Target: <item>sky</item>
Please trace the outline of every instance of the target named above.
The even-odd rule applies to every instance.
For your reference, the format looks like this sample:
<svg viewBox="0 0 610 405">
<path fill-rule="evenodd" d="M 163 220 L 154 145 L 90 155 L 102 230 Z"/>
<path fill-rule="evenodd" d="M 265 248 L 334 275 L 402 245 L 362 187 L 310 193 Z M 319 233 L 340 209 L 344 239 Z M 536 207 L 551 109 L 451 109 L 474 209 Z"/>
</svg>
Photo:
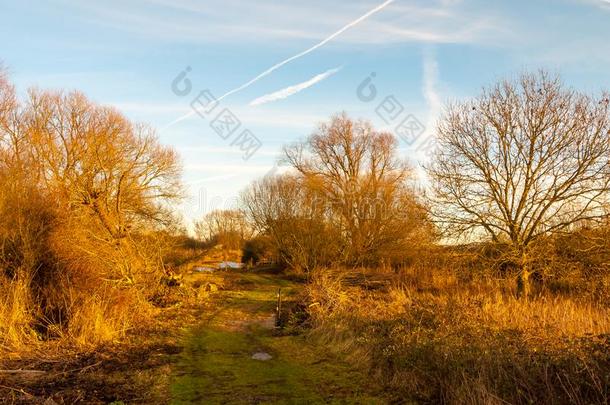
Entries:
<svg viewBox="0 0 610 405">
<path fill-rule="evenodd" d="M 214 209 L 232 208 L 240 191 L 253 180 L 276 171 L 282 145 L 302 140 L 314 131 L 320 123 L 343 111 L 352 117 L 370 120 L 377 129 L 394 132 L 399 140 L 399 153 L 417 168 L 426 161 L 428 152 L 434 145 L 434 128 L 446 104 L 476 96 L 484 86 L 542 68 L 561 75 L 567 85 L 592 94 L 610 88 L 610 0 L 557 0 L 513 1 L 453 0 L 426 1 L 398 0 L 300 0 L 129 0 L 79 1 L 75 0 L 19 1 L 0 0 L 0 58 L 21 95 L 31 87 L 82 92 L 97 103 L 116 107 L 129 118 L 155 127 L 161 142 L 176 148 L 182 157 L 187 196 L 181 210 L 188 223 Z"/>
</svg>

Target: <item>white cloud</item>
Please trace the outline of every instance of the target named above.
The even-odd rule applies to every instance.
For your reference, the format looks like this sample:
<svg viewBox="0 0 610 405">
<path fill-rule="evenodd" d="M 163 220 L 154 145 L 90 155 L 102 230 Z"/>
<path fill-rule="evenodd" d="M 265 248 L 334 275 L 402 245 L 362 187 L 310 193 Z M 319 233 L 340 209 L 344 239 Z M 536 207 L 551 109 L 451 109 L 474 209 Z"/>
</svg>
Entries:
<svg viewBox="0 0 610 405">
<path fill-rule="evenodd" d="M 426 136 L 434 136 L 436 128 L 437 121 L 440 115 L 442 107 L 442 102 L 437 90 L 439 73 L 438 64 L 433 50 L 429 48 L 424 49 L 423 62 L 423 83 L 422 92 L 426 101 L 428 112 L 426 124 Z"/>
<path fill-rule="evenodd" d="M 178 113 L 184 111 L 184 104 L 180 103 L 161 103 L 139 102 L 118 102 L 109 101 L 103 103 L 104 105 L 111 106 L 123 112 L 136 113 L 149 113 L 157 115 L 160 114 Z"/>
<path fill-rule="evenodd" d="M 253 84 L 277 70 L 286 65 L 311 53 L 332 41 L 351 28 L 356 26 L 372 16 L 373 15 L 381 11 L 396 0 L 387 0 L 372 9 L 368 10 L 367 12 L 344 26 L 319 42 L 301 52 L 298 53 L 272 66 L 245 83 L 229 91 L 217 98 L 218 102 L 229 96 L 249 87 Z M 162 130 L 166 129 L 194 115 L 195 111 L 189 111 L 189 112 L 166 125 Z"/>
<path fill-rule="evenodd" d="M 241 157 L 244 152 L 238 148 L 227 146 L 223 147 L 211 146 L 180 146 L 176 148 L 179 152 L 188 153 L 205 153 L 224 156 L 231 155 L 237 155 Z M 256 151 L 256 156 L 278 157 L 281 149 L 280 147 L 276 148 L 270 149 L 265 149 L 261 148 Z"/>
<path fill-rule="evenodd" d="M 232 179 L 238 176 L 238 174 L 225 174 L 223 175 L 213 176 L 191 181 L 186 181 L 185 184 L 189 186 L 193 186 L 199 184 L 207 183 L 212 182 L 224 181 Z"/>
<path fill-rule="evenodd" d="M 269 171 L 272 166 L 268 165 L 238 164 L 197 164 L 187 164 L 184 168 L 192 173 L 197 172 L 229 174 L 233 175 L 246 174 L 250 175 L 253 174 L 263 174 Z"/>
<path fill-rule="evenodd" d="M 89 22 L 166 42 L 207 43 L 232 42 L 266 42 L 270 40 L 324 40 L 339 27 L 350 25 L 356 16 L 365 14 L 379 5 L 379 0 L 362 0 L 355 2 L 316 0 L 305 2 L 294 0 L 279 2 L 275 0 L 261 0 L 254 2 L 239 0 L 136 0 L 126 2 L 122 0 L 110 0 L 103 4 L 92 2 L 78 2 L 74 0 L 55 0 L 69 7 L 81 9 L 81 16 Z M 374 19 L 366 18 L 356 22 L 360 29 L 342 31 L 339 37 L 331 39 L 344 43 L 361 44 L 399 43 L 420 41 L 448 43 L 463 42 L 492 42 L 498 33 L 507 34 L 501 27 L 511 27 L 511 22 L 488 7 L 473 8 L 461 1 L 435 0 L 413 0 L 391 4 L 386 12 L 376 15 Z"/>
<path fill-rule="evenodd" d="M 254 110 L 250 107 L 231 104 L 226 105 L 242 122 L 245 126 L 254 125 L 266 127 L 273 127 L 303 129 L 308 129 L 326 118 L 327 112 L 312 113 L 281 108 L 266 108 L 263 110 Z M 185 112 L 185 104 L 180 102 L 161 103 L 145 102 L 137 102 L 103 101 L 103 105 L 111 106 L 126 114 L 137 114 L 142 117 L 148 115 L 155 117 L 169 115 L 170 117 Z M 207 121 L 203 121 L 207 125 Z"/>
<path fill-rule="evenodd" d="M 308 80 L 285 88 L 275 92 L 258 97 L 249 103 L 250 106 L 256 106 L 287 98 L 304 90 L 320 82 L 340 71 L 341 67 L 338 67 L 319 74 Z"/>
<path fill-rule="evenodd" d="M 310 129 L 328 116 L 327 112 L 321 111 L 292 111 L 284 109 L 271 108 L 259 109 L 254 109 L 246 106 L 244 107 L 230 108 L 237 115 L 244 125 L 254 125 L 266 127 L 292 128 L 301 130 Z"/>
<path fill-rule="evenodd" d="M 573 3 L 579 3 L 585 5 L 585 4 L 591 6 L 596 6 L 605 10 L 610 10 L 610 0 L 572 0 Z"/>
<path fill-rule="evenodd" d="M 602 8 L 606 10 L 610 10 L 610 0 L 600 0 L 601 6 Z"/>
</svg>

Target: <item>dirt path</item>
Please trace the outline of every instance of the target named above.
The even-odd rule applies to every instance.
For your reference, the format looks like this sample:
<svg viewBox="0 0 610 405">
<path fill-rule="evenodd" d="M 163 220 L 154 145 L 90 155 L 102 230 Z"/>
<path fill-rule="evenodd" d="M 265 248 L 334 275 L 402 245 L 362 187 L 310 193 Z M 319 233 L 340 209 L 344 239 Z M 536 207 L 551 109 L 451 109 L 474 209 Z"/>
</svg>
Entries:
<svg viewBox="0 0 610 405">
<path fill-rule="evenodd" d="M 303 336 L 283 336 L 273 330 L 276 290 L 281 287 L 284 294 L 289 297 L 297 292 L 301 285 L 270 275 L 244 273 L 226 274 L 228 288 L 214 295 L 217 310 L 207 316 L 200 325 L 189 332 L 172 377 L 171 394 L 173 404 L 212 403 L 284 403 L 295 404 L 328 403 L 361 403 L 366 404 L 385 403 L 382 399 L 370 394 L 371 388 L 365 376 L 355 371 L 347 364 L 311 342 Z M 258 357 L 272 357 L 265 361 L 251 358 L 258 353 Z M 203 278 L 207 275 L 196 275 Z"/>
</svg>

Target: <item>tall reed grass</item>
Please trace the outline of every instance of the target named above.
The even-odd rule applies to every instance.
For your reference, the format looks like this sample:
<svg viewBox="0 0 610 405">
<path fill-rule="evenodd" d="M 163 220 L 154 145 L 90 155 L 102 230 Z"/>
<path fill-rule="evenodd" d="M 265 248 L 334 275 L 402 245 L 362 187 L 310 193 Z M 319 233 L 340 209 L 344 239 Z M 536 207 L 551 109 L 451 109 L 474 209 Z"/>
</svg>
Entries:
<svg viewBox="0 0 610 405">
<path fill-rule="evenodd" d="M 307 293 L 308 307 L 313 327 L 312 336 L 337 350 L 351 355 L 352 360 L 383 384 L 401 400 L 405 399 L 431 403 L 514 403 L 518 404 L 549 403 L 606 404 L 610 397 L 610 313 L 607 306 L 586 296 L 559 294 L 546 289 L 530 299 L 518 299 L 514 293 L 512 280 L 476 279 L 465 280 L 454 270 L 437 268 L 422 274 L 422 268 L 403 268 L 399 273 L 360 270 L 355 278 L 353 270 L 325 269 L 314 274 Z"/>
</svg>

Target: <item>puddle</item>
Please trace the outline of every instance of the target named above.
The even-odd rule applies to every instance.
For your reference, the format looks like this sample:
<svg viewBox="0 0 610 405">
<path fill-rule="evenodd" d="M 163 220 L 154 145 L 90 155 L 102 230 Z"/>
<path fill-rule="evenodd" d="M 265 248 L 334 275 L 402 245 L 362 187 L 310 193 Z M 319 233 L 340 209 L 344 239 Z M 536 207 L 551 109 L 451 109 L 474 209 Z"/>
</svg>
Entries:
<svg viewBox="0 0 610 405">
<path fill-rule="evenodd" d="M 266 361 L 273 359 L 271 358 L 273 357 L 269 354 L 264 352 L 256 352 L 258 353 L 254 353 L 251 358 L 255 360 Z"/>
</svg>

